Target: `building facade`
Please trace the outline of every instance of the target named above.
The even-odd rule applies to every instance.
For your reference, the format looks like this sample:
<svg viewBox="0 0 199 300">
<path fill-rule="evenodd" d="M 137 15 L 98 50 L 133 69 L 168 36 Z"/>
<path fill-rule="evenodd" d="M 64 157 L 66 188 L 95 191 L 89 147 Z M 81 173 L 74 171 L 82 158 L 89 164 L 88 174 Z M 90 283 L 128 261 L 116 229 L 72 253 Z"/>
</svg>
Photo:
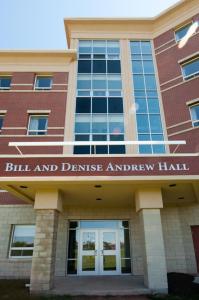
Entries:
<svg viewBox="0 0 199 300">
<path fill-rule="evenodd" d="M 199 57 L 199 3 L 195 0 L 181 2 L 153 19 L 64 19 L 69 51 L 0 51 L 0 238 L 0 278 L 30 278 L 30 292 L 40 292 L 54 289 L 54 277 L 117 275 L 142 276 L 144 284 L 152 291 L 167 293 L 167 272 L 183 272 L 197 275 L 199 270 Z M 192 29 L 192 34 L 187 38 Z"/>
</svg>

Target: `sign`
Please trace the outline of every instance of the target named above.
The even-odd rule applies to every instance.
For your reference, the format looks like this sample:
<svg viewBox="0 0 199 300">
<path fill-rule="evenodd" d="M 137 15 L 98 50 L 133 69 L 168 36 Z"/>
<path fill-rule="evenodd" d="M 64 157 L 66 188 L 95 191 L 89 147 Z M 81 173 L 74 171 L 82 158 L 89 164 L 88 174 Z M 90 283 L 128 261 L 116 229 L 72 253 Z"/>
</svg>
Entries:
<svg viewBox="0 0 199 300">
<path fill-rule="evenodd" d="M 47 176 L 123 176 L 150 176 L 187 175 L 199 175 L 199 156 L 181 156 L 147 157 L 71 157 L 55 157 L 24 157 L 4 158 L 0 158 L 0 177 L 25 177 L 32 176 L 36 177 Z"/>
</svg>

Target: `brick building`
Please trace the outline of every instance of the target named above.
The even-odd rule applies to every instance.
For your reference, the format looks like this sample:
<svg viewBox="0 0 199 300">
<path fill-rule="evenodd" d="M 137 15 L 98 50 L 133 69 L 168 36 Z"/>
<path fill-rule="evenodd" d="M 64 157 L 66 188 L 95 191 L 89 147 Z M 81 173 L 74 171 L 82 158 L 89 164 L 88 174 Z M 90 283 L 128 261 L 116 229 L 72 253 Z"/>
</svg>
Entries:
<svg viewBox="0 0 199 300">
<path fill-rule="evenodd" d="M 148 290 L 167 293 L 167 272 L 181 272 L 195 274 L 199 272 L 199 79 L 199 4 L 196 0 L 182 1 L 155 18 L 145 19 L 68 19 L 64 20 L 69 51 L 0 51 L 0 241 L 0 278 L 30 278 L 30 289 L 33 293 L 57 288 L 55 283 L 66 280 L 72 275 L 74 279 L 83 276 L 120 275 L 121 280 L 138 277 Z M 182 48 L 181 46 L 191 28 L 195 30 Z"/>
</svg>

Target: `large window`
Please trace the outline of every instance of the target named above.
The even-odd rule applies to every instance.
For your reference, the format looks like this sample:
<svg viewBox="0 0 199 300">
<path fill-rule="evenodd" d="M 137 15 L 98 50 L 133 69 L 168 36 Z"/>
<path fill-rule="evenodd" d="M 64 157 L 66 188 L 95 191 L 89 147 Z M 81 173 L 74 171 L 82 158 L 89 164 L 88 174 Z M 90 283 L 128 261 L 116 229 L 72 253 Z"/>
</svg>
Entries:
<svg viewBox="0 0 199 300">
<path fill-rule="evenodd" d="M 124 140 L 123 100 L 122 95 L 122 84 L 120 62 L 120 50 L 119 41 L 79 41 L 79 53 L 78 68 L 77 89 L 76 108 L 75 131 L 75 141 L 120 141 Z M 74 154 L 110 154 L 125 153 L 125 146 L 116 145 L 112 146 L 101 145 L 95 146 L 91 146 L 74 146 Z"/>
<path fill-rule="evenodd" d="M 192 22 L 189 22 L 191 23 L 185 25 L 181 27 L 175 31 L 175 36 L 176 42 L 180 41 L 187 33 L 189 29 L 192 24 Z"/>
<path fill-rule="evenodd" d="M 5 115 L 0 115 L 0 134 L 3 126 L 4 116 Z"/>
<path fill-rule="evenodd" d="M 23 257 L 27 258 L 28 257 L 32 257 L 33 253 L 34 244 L 35 230 L 35 226 L 33 225 L 16 225 L 14 226 L 13 226 L 11 242 L 10 247 L 10 252 L 9 256 L 15 258 L 19 258 Z"/>
<path fill-rule="evenodd" d="M 0 76 L 0 89 L 6 89 L 4 90 L 10 89 L 11 81 L 11 77 L 9 76 Z"/>
<path fill-rule="evenodd" d="M 198 75 L 199 75 L 199 56 L 198 56 L 196 57 L 195 57 L 186 62 L 181 65 L 182 66 L 182 70 L 183 76 L 185 80 L 188 79 L 189 79 Z"/>
<path fill-rule="evenodd" d="M 192 123 L 194 127 L 198 127 L 199 125 L 199 102 L 191 106 L 190 107 L 190 111 L 191 115 Z"/>
<path fill-rule="evenodd" d="M 29 118 L 28 135 L 43 135 L 47 134 L 48 116 L 44 115 L 30 115 Z"/>
<path fill-rule="evenodd" d="M 131 49 L 132 67 L 133 87 L 136 107 L 137 132 L 139 141 L 163 141 L 164 139 L 161 119 L 157 89 L 151 45 L 150 41 L 132 41 L 130 44 Z M 144 154 L 153 153 L 164 153 L 165 149 L 164 145 L 139 145 L 139 152 Z"/>
<path fill-rule="evenodd" d="M 52 83 L 52 77 L 50 76 L 36 76 L 35 87 L 35 89 L 40 90 L 46 90 L 51 89 Z"/>
</svg>

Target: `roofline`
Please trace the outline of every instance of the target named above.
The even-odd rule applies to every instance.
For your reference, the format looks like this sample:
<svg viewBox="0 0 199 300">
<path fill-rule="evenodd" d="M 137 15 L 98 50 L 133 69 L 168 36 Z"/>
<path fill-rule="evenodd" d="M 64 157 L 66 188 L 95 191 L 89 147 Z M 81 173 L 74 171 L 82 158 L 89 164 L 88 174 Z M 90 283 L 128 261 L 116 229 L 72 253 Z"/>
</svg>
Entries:
<svg viewBox="0 0 199 300">
<path fill-rule="evenodd" d="M 0 50 L 0 54 L 65 54 L 72 55 L 77 53 L 78 52 L 74 49 L 62 50 L 32 50 L 16 49 L 12 50 L 2 49 L 4 50 Z"/>
</svg>

